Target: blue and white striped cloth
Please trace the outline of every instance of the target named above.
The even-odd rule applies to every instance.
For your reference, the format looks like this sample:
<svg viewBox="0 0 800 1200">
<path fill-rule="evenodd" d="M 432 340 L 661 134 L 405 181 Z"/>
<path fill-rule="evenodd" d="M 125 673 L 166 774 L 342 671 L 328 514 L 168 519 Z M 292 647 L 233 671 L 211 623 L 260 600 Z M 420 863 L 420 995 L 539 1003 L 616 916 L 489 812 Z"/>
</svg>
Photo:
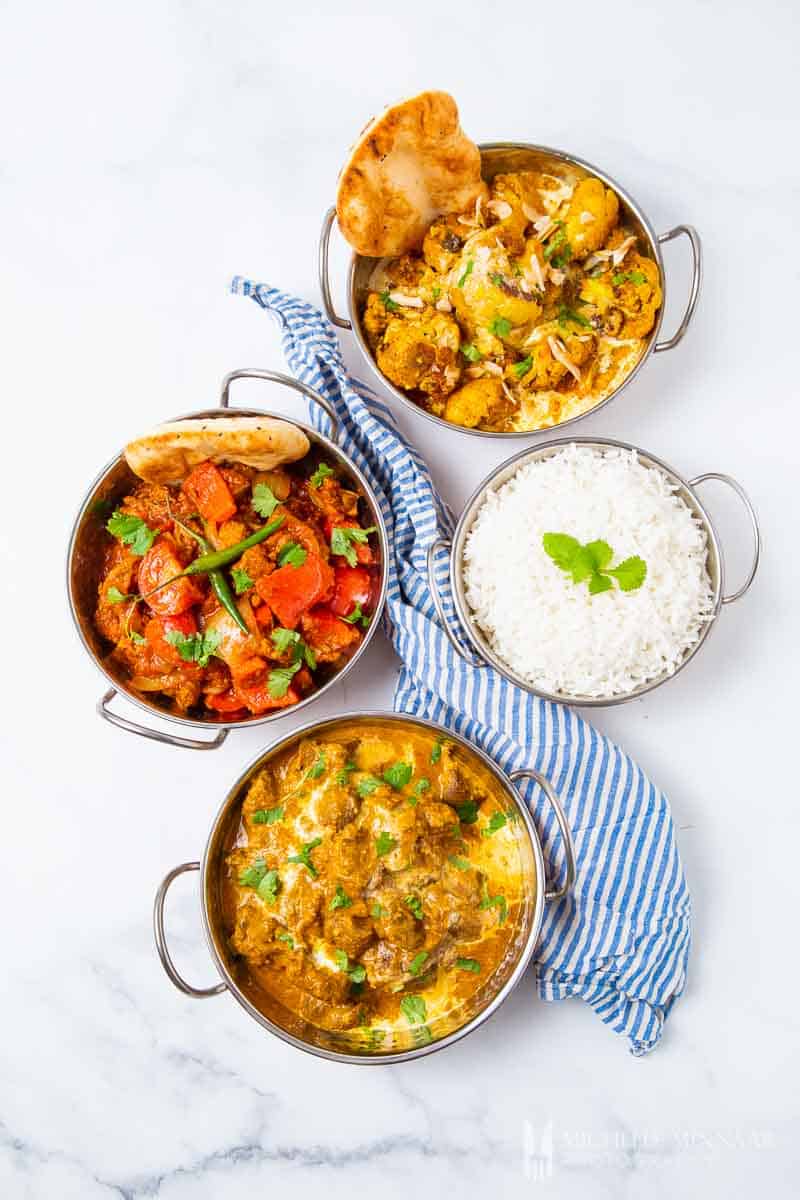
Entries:
<svg viewBox="0 0 800 1200">
<path fill-rule="evenodd" d="M 611 1028 L 627 1037 L 634 1055 L 644 1054 L 657 1044 L 670 1008 L 683 990 L 690 942 L 690 898 L 677 848 L 667 800 L 629 757 L 568 708 L 542 701 L 516 688 L 490 669 L 473 670 L 456 654 L 439 626 L 426 579 L 426 551 L 434 536 L 452 533 L 453 518 L 436 492 L 425 463 L 399 432 L 388 409 L 370 390 L 347 375 L 333 328 L 313 306 L 271 287 L 236 277 L 230 289 L 255 301 L 281 323 L 285 357 L 295 376 L 325 396 L 334 406 L 344 428 L 343 448 L 367 476 L 380 502 L 394 555 L 390 558 L 386 629 L 403 664 L 395 695 L 395 708 L 440 722 L 483 748 L 506 771 L 533 766 L 547 776 L 561 798 L 576 841 L 577 876 L 573 891 L 560 903 L 547 905 L 534 963 L 538 990 L 544 1000 L 582 997 Z M 564 878 L 563 850 L 553 814 L 535 783 L 522 788 L 539 829 L 551 879 Z M 443 564 L 439 580 L 448 616 L 453 613 Z M 326 429 L 328 418 L 313 404 L 311 418 L 317 428 Z"/>
</svg>

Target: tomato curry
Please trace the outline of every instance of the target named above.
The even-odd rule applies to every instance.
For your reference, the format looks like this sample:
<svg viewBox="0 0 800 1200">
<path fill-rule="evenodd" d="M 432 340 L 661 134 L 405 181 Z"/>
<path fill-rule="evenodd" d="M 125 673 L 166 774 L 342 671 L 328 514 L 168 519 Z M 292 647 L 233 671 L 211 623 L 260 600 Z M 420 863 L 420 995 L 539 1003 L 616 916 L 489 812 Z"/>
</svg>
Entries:
<svg viewBox="0 0 800 1200">
<path fill-rule="evenodd" d="M 291 706 L 323 684 L 351 658 L 363 639 L 380 594 L 381 572 L 373 528 L 362 521 L 363 501 L 340 481 L 334 468 L 320 460 L 310 469 L 305 463 L 263 471 L 236 463 L 199 462 L 179 486 L 139 481 L 111 516 L 94 620 L 100 633 L 113 646 L 107 661 L 134 691 L 159 695 L 174 713 L 234 721 Z"/>
</svg>

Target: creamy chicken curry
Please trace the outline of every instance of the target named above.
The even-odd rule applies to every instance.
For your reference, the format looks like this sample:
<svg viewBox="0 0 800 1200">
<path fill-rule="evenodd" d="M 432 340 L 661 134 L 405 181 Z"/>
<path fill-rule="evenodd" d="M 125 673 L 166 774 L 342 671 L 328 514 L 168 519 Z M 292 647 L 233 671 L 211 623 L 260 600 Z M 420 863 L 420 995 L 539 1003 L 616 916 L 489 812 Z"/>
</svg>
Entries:
<svg viewBox="0 0 800 1200">
<path fill-rule="evenodd" d="M 623 222 L 617 195 L 595 176 L 571 183 L 542 170 L 497 174 L 490 184 L 488 201 L 480 196 L 471 211 L 438 217 L 429 227 L 420 250 L 379 262 L 372 275 L 362 319 L 364 333 L 383 375 L 427 411 L 459 426 L 497 432 L 527 431 L 553 426 L 587 411 L 618 388 L 641 357 L 663 299 L 658 264 L 643 252 L 634 231 Z"/>
<path fill-rule="evenodd" d="M 223 861 L 222 908 L 236 980 L 257 1008 L 267 1012 L 275 1001 L 300 1022 L 331 1035 L 327 1043 L 355 1051 L 388 1051 L 422 1045 L 464 1024 L 497 989 L 513 966 L 530 888 L 523 888 L 524 826 L 495 778 L 479 759 L 436 732 L 410 723 L 363 721 L 296 744 L 261 769 L 250 782 Z"/>
</svg>

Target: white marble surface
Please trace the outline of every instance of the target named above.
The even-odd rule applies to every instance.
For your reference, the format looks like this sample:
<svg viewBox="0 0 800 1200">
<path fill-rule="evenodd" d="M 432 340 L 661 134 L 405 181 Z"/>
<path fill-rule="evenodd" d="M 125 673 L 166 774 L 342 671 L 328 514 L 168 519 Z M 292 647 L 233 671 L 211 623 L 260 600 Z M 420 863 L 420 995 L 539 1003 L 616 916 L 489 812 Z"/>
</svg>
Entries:
<svg viewBox="0 0 800 1200">
<path fill-rule="evenodd" d="M 5 446 L 3 469 L 4 821 L 0 860 L 4 953 L 0 1050 L 0 1194 L 8 1200 L 281 1197 L 434 1194 L 525 1196 L 538 1187 L 560 1197 L 794 1195 L 798 1160 L 796 685 L 798 588 L 796 343 L 792 319 L 798 296 L 797 35 L 790 2 L 535 6 L 296 4 L 6 2 L 0 10 L 2 346 Z M 195 1003 L 175 992 L 152 949 L 149 906 L 163 872 L 201 851 L 209 821 L 230 781 L 271 734 L 254 730 L 201 757 L 114 732 L 93 713 L 103 683 L 73 637 L 63 595 L 63 554 L 72 517 L 88 481 L 122 441 L 157 419 L 211 403 L 226 369 L 281 362 L 271 322 L 251 304 L 225 295 L 229 275 L 244 272 L 316 299 L 316 231 L 349 139 L 380 103 L 430 84 L 454 91 L 473 137 L 544 141 L 603 164 L 639 199 L 659 229 L 691 220 L 705 239 L 706 281 L 694 327 L 679 349 L 654 359 L 623 398 L 579 428 L 636 441 L 687 473 L 727 469 L 745 481 L 761 514 L 767 549 L 755 590 L 725 613 L 698 661 L 676 681 L 641 702 L 595 716 L 670 793 L 697 914 L 689 985 L 657 1052 L 641 1062 L 581 1004 L 541 1005 L 528 978 L 488 1027 L 447 1052 L 394 1069 L 340 1068 L 300 1054 L 261 1032 L 228 997 Z M 427 452 L 444 491 L 455 507 L 510 447 L 445 435 L 404 411 L 400 422 Z M 396 663 L 379 642 L 358 671 L 315 712 L 389 703 Z M 198 983 L 212 980 L 191 882 L 176 886 L 169 924 L 181 964 Z M 713 495 L 734 578 L 745 563 L 743 522 L 736 507 Z M 685 251 L 667 248 L 671 326 L 686 291 Z M 247 398 L 283 409 L 284 398 L 254 384 Z"/>
</svg>

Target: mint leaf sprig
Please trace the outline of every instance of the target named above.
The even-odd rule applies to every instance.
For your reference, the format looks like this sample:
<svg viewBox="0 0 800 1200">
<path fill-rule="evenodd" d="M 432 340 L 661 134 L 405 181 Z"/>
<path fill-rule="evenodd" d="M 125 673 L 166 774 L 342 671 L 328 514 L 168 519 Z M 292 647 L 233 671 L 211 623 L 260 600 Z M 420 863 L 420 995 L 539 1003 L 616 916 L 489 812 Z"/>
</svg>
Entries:
<svg viewBox="0 0 800 1200">
<path fill-rule="evenodd" d="M 568 534 L 548 532 L 543 535 L 543 549 L 557 566 L 571 577 L 576 585 L 588 580 L 588 592 L 593 595 L 612 589 L 615 579 L 621 591 L 627 592 L 639 589 L 646 579 L 647 569 L 645 561 L 639 556 L 632 556 L 611 567 L 613 551 L 609 544 L 601 539 L 583 544 Z"/>
</svg>

